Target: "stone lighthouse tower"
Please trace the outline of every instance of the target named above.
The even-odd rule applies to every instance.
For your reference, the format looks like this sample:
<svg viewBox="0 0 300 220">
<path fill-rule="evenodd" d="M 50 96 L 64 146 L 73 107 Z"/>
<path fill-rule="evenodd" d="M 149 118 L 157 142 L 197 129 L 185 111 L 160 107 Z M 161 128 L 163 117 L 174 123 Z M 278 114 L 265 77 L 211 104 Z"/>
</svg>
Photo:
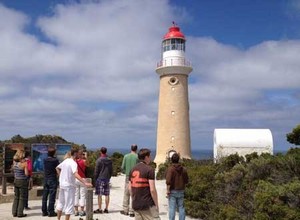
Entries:
<svg viewBox="0 0 300 220">
<path fill-rule="evenodd" d="M 179 27 L 173 23 L 173 26 L 170 27 L 168 33 L 163 37 L 162 46 L 162 56 L 161 60 L 157 65 L 156 71 L 160 78 L 159 104 L 158 115 L 157 135 L 156 156 L 154 161 L 158 164 L 164 163 L 167 157 L 171 156 L 173 152 L 179 152 L 182 158 L 191 158 L 190 135 L 189 110 L 188 87 L 188 77 L 192 69 L 191 63 L 185 59 L 185 44 L 186 40 L 184 34 L 181 32 Z"/>
</svg>

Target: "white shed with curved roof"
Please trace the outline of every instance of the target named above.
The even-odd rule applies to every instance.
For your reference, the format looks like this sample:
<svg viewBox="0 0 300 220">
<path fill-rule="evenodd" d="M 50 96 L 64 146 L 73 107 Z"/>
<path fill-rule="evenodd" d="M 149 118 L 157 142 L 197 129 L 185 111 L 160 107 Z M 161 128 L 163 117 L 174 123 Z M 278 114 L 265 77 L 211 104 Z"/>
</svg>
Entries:
<svg viewBox="0 0 300 220">
<path fill-rule="evenodd" d="M 273 139 L 271 131 L 268 129 L 214 129 L 214 160 L 216 161 L 223 157 L 233 154 L 238 153 L 241 157 L 251 153 L 256 152 L 259 154 L 264 153 L 268 153 L 273 154 Z"/>
</svg>

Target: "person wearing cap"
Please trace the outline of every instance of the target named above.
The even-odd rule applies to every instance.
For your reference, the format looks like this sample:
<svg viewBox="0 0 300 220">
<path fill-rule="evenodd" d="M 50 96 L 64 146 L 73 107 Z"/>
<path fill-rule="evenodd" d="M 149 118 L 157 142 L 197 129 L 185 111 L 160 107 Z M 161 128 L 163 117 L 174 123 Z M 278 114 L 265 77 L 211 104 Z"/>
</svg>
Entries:
<svg viewBox="0 0 300 220">
<path fill-rule="evenodd" d="M 108 209 L 110 198 L 110 180 L 113 172 L 112 163 L 111 159 L 108 158 L 107 153 L 107 148 L 103 146 L 100 150 L 100 157 L 97 159 L 95 168 L 94 177 L 96 181 L 96 189 L 95 193 L 98 197 L 98 209 L 95 210 L 94 213 L 108 213 Z M 102 210 L 102 195 L 106 196 L 105 197 L 105 208 L 106 209 Z"/>
<path fill-rule="evenodd" d="M 125 155 L 123 159 L 121 168 L 123 172 L 124 172 L 126 176 L 125 181 L 124 193 L 123 200 L 123 210 L 119 212 L 124 215 L 130 215 L 128 216 L 133 217 L 135 216 L 134 213 L 130 199 L 130 195 L 128 187 L 129 178 L 129 174 L 132 168 L 136 165 L 138 161 L 138 157 L 136 152 L 137 150 L 137 146 L 138 145 L 134 144 L 132 145 L 131 146 L 131 152 Z"/>
</svg>

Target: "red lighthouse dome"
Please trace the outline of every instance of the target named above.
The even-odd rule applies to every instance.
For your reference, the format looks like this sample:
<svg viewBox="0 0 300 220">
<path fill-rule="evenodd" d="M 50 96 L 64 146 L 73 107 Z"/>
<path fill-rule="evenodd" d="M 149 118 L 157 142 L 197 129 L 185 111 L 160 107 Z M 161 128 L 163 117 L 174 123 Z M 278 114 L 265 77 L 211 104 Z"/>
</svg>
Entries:
<svg viewBox="0 0 300 220">
<path fill-rule="evenodd" d="M 179 27 L 173 22 L 173 27 L 172 25 L 169 29 L 169 32 L 166 34 L 165 35 L 163 39 L 166 40 L 166 39 L 177 38 L 184 39 L 185 41 L 185 37 L 183 33 L 181 32 Z"/>
</svg>

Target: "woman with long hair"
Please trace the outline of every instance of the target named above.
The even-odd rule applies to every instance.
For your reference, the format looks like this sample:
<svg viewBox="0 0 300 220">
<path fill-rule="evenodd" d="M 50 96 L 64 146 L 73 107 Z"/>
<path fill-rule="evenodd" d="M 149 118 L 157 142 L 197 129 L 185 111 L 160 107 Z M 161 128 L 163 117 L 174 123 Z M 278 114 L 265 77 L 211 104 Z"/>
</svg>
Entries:
<svg viewBox="0 0 300 220">
<path fill-rule="evenodd" d="M 28 183 L 27 176 L 29 175 L 28 172 L 27 162 L 25 160 L 25 154 L 24 150 L 17 150 L 17 151 L 13 158 L 13 162 L 14 182 L 14 191 L 15 195 L 12 207 L 12 215 L 15 217 L 26 217 L 27 215 L 23 213 L 24 209 L 24 203 L 26 198 L 26 193 L 28 190 Z"/>
</svg>

